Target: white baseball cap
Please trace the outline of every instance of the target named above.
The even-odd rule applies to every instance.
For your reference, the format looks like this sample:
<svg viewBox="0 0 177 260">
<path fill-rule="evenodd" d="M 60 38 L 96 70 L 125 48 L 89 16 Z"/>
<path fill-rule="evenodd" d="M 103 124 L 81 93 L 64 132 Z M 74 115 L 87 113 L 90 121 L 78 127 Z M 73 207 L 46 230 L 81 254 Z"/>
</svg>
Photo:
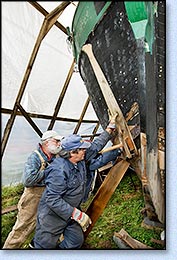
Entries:
<svg viewBox="0 0 177 260">
<path fill-rule="evenodd" d="M 47 139 L 52 138 L 57 140 L 61 140 L 65 137 L 59 135 L 56 131 L 52 130 L 47 130 L 49 131 L 44 132 L 41 138 L 41 141 L 43 141 Z"/>
</svg>

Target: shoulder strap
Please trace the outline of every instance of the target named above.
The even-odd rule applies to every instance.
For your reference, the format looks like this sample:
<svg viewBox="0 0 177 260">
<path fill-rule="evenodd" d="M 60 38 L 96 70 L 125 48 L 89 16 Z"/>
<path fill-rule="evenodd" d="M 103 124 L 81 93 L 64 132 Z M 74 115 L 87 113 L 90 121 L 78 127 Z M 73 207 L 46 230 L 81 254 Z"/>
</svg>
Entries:
<svg viewBox="0 0 177 260">
<path fill-rule="evenodd" d="M 45 169 L 46 165 L 46 163 L 44 159 L 38 150 L 34 150 L 35 153 L 37 153 L 41 161 L 41 166 L 40 171 Z"/>
</svg>

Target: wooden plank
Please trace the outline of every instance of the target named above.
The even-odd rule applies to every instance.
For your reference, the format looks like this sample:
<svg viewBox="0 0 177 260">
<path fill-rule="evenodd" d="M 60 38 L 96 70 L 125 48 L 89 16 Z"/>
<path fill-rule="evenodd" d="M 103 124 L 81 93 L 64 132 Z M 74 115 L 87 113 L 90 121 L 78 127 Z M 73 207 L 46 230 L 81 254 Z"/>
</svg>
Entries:
<svg viewBox="0 0 177 260">
<path fill-rule="evenodd" d="M 112 164 L 114 163 L 110 162 L 105 165 L 99 168 L 98 167 L 98 172 L 101 172 L 106 170 L 112 167 L 114 165 Z"/>
<path fill-rule="evenodd" d="M 165 241 L 163 240 L 159 240 L 152 238 L 151 237 L 151 242 L 156 243 L 163 246 L 165 245 Z"/>
<path fill-rule="evenodd" d="M 117 115 L 116 120 L 117 124 L 115 125 L 119 127 L 117 128 L 118 132 L 118 138 L 119 142 L 123 143 L 125 152 L 127 157 L 130 158 L 132 157 L 130 150 L 134 149 L 135 153 L 138 154 L 138 153 L 137 149 L 135 145 L 128 126 L 125 120 L 121 110 L 110 87 L 104 74 L 99 64 L 94 55 L 91 44 L 87 44 L 82 47 L 82 51 L 84 51 L 87 55 L 91 64 L 93 70 L 97 79 L 99 85 L 105 100 L 109 109 L 109 114 L 112 116 Z M 125 138 L 129 137 L 129 142 L 127 145 Z M 131 146 L 128 145 L 131 143 Z"/>
<path fill-rule="evenodd" d="M 132 248 L 135 249 L 153 249 L 153 248 L 148 246 L 137 240 L 133 238 L 123 229 L 121 229 L 118 233 L 116 232 L 115 231 L 114 236 L 117 236 L 119 238 L 128 245 Z"/>
<path fill-rule="evenodd" d="M 92 221 L 92 223 L 88 228 L 85 233 L 85 238 L 89 234 L 93 227 L 96 222 L 102 213 L 112 195 L 123 177 L 128 168 L 130 163 L 126 162 L 128 161 L 121 160 L 121 161 L 114 165 L 109 172 L 107 176 L 104 180 L 102 184 L 96 194 L 89 206 L 86 212 L 90 217 Z"/>
<path fill-rule="evenodd" d="M 2 209 L 1 214 L 2 215 L 13 211 L 17 210 L 17 205 L 13 205 L 11 206 L 10 206 L 4 209 Z"/>
<path fill-rule="evenodd" d="M 99 153 L 103 154 L 103 153 L 117 149 L 121 147 L 122 147 L 122 143 L 118 144 L 117 144 L 106 148 L 101 150 Z"/>
</svg>

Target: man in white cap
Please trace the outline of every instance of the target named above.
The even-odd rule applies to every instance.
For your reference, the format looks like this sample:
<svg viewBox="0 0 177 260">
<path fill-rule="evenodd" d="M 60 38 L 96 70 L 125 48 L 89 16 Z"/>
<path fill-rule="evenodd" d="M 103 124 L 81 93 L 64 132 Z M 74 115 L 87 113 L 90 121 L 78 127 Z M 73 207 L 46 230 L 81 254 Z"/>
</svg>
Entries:
<svg viewBox="0 0 177 260">
<path fill-rule="evenodd" d="M 56 132 L 52 130 L 47 130 L 49 131 L 44 132 L 41 138 L 41 143 L 39 143 L 37 149 L 32 152 L 29 156 L 25 165 L 22 180 L 25 188 L 23 193 L 18 203 L 18 211 L 16 223 L 15 223 L 4 244 L 3 248 L 14 249 L 18 249 L 22 246 L 25 241 L 34 230 L 36 225 L 36 217 L 38 204 L 45 187 L 44 170 L 48 164 L 50 164 L 59 152 L 61 148 L 60 147 L 60 142 L 63 137 Z"/>
<path fill-rule="evenodd" d="M 114 122 L 111 121 L 105 131 L 97 138 L 92 142 L 85 141 L 78 135 L 74 134 L 64 138 L 61 142 L 61 146 L 64 152 L 60 153 L 60 157 L 56 158 L 45 170 L 45 174 L 46 188 L 42 195 L 38 208 L 36 227 L 35 234 L 32 243 L 34 249 L 72 249 L 81 248 L 84 241 L 84 235 L 83 233 L 91 223 L 91 220 L 87 214 L 83 212 L 80 207 L 85 197 L 88 171 L 86 165 L 86 161 L 91 161 L 91 165 L 93 165 L 92 161 L 98 153 L 112 137 L 112 132 L 114 132 L 115 127 Z M 105 157 L 104 163 L 108 161 Z M 91 172 L 95 168 L 90 168 Z M 62 235 L 64 239 L 61 241 Z"/>
</svg>

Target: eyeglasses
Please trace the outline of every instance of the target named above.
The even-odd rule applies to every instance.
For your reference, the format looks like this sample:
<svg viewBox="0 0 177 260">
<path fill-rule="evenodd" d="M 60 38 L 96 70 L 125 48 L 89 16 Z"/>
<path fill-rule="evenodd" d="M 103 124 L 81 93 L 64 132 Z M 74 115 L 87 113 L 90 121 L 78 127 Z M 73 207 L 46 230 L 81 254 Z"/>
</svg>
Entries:
<svg viewBox="0 0 177 260">
<path fill-rule="evenodd" d="M 76 153 L 78 153 L 80 151 L 86 151 L 86 149 L 84 148 L 78 148 L 69 152 Z"/>
<path fill-rule="evenodd" d="M 57 143 L 62 141 L 58 140 L 57 140 L 53 138 L 49 138 L 51 139 L 48 139 L 48 141 L 51 141 Z"/>
</svg>

